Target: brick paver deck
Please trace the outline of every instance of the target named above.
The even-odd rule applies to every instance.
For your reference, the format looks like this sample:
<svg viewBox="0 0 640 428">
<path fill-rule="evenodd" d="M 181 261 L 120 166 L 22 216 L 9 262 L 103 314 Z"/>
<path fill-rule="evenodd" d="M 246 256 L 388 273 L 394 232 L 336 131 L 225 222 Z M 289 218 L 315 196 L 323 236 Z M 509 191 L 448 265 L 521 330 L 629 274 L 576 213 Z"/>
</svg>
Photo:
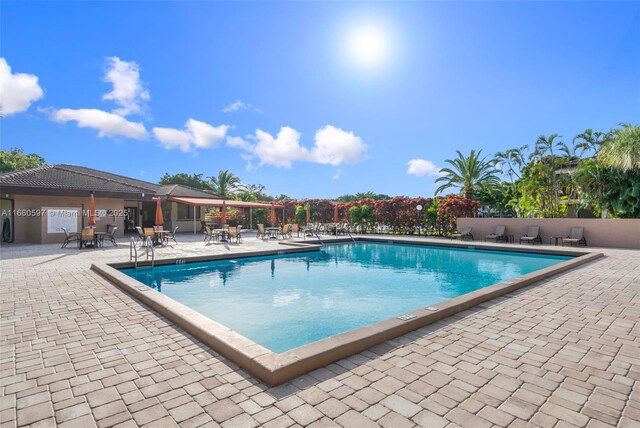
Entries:
<svg viewBox="0 0 640 428">
<path fill-rule="evenodd" d="M 126 245 L 114 250 L 108 246 L 101 250 L 60 249 L 50 245 L 4 245 L 1 250 L 1 273 L 0 426 L 123 427 L 219 426 L 226 427 L 338 426 L 364 428 L 371 426 L 399 427 L 419 425 L 431 427 L 539 426 L 640 427 L 640 251 L 606 249 L 605 258 L 494 300 L 311 373 L 279 387 L 268 388 L 169 322 L 88 269 L 92 261 L 125 261 L 129 255 Z M 246 250 L 277 245 L 248 239 L 241 249 L 191 242 L 158 251 L 157 257 Z"/>
</svg>

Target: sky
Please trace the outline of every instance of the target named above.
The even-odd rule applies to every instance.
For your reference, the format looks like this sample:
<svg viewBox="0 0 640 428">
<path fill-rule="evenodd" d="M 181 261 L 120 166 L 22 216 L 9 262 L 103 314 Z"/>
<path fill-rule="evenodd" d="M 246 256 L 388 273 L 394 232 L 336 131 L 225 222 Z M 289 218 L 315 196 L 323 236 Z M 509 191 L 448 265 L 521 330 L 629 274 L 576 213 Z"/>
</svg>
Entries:
<svg viewBox="0 0 640 428">
<path fill-rule="evenodd" d="M 327 198 L 367 191 L 392 195 L 433 196 L 439 171 L 458 149 L 466 154 L 473 148 L 491 156 L 497 151 L 533 143 L 540 134 L 559 133 L 567 143 L 585 129 L 608 130 L 621 122 L 640 123 L 640 2 L 353 2 L 53 2 L 3 1 L 0 5 L 0 144 L 3 150 L 15 147 L 42 155 L 48 163 L 76 164 L 155 182 L 165 173 L 202 173 L 205 178 L 227 168 L 248 184 L 263 184 L 270 195 L 284 194 L 296 198 Z"/>
</svg>

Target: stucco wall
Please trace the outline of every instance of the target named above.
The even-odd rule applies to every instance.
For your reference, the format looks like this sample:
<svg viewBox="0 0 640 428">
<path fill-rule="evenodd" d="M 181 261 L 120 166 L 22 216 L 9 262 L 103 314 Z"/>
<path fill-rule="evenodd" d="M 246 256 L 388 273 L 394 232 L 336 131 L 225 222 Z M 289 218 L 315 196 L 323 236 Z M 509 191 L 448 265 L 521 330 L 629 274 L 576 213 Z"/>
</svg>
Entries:
<svg viewBox="0 0 640 428">
<path fill-rule="evenodd" d="M 47 220 L 45 215 L 15 215 L 15 236 L 14 243 L 61 243 L 64 239 L 64 233 L 51 234 L 47 233 Z M 30 195 L 11 195 L 15 202 L 15 211 L 26 210 L 30 214 L 34 214 L 33 210 L 41 210 L 46 207 L 59 208 L 75 208 L 88 210 L 89 204 L 89 197 L 69 197 Z M 109 216 L 98 219 L 96 225 L 96 231 L 106 231 L 106 225 L 110 223 L 118 224 L 117 237 L 124 237 L 124 217 L 121 216 L 124 206 L 122 199 L 100 198 L 95 198 L 97 210 L 113 210 L 119 216 Z M 78 220 L 78 231 L 82 224 L 87 225 L 88 217 Z"/>
<path fill-rule="evenodd" d="M 520 237 L 526 234 L 528 226 L 539 226 L 544 245 L 549 243 L 550 236 L 560 236 L 565 237 L 569 235 L 571 227 L 583 227 L 588 246 L 599 247 L 640 249 L 640 219 L 576 219 L 572 218 L 550 219 L 496 218 L 459 218 L 457 222 L 458 230 L 467 227 L 471 227 L 475 240 L 484 241 L 484 237 L 494 231 L 497 225 L 506 225 L 507 234 L 513 234 L 517 244 Z"/>
</svg>

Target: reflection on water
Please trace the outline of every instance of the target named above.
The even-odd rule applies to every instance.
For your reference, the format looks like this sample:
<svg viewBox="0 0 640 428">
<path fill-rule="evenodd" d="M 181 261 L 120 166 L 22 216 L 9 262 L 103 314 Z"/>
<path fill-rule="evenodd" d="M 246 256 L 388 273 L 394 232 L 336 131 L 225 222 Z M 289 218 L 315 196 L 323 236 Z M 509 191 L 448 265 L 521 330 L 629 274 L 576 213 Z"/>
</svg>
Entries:
<svg viewBox="0 0 640 428">
<path fill-rule="evenodd" d="M 328 244 L 320 251 L 297 254 L 161 266 L 124 270 L 127 274 L 201 313 L 276 352 L 282 352 L 307 343 L 395 316 L 476 290 L 483 287 L 561 262 L 567 258 L 561 257 L 423 246 L 376 243 Z"/>
</svg>

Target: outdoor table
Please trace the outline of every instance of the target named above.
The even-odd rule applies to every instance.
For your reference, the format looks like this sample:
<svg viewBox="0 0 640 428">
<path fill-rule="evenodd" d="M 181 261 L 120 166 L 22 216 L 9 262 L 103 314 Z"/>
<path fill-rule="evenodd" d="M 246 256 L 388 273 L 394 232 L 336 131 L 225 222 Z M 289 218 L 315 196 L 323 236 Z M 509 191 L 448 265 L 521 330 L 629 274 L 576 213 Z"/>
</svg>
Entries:
<svg viewBox="0 0 640 428">
<path fill-rule="evenodd" d="M 107 232 L 94 232 L 94 245 L 97 246 L 102 247 L 103 245 L 104 240 L 104 236 L 107 235 Z"/>
<path fill-rule="evenodd" d="M 212 231 L 213 235 L 212 237 L 214 236 L 219 237 L 216 239 L 220 242 L 228 242 L 228 229 L 213 229 Z"/>
<path fill-rule="evenodd" d="M 549 239 L 549 245 L 551 245 L 552 240 L 556 240 L 555 241 L 554 245 L 557 246 L 559 241 L 562 243 L 562 241 L 563 237 L 559 236 L 551 236 Z"/>
<path fill-rule="evenodd" d="M 278 227 L 270 227 L 266 228 L 267 235 L 269 239 L 276 239 L 278 238 L 278 234 L 281 233 L 281 229 Z"/>
<path fill-rule="evenodd" d="M 165 236 L 171 231 L 165 230 L 158 230 L 154 231 L 154 237 L 153 244 L 156 245 L 160 245 L 164 242 Z"/>
</svg>

